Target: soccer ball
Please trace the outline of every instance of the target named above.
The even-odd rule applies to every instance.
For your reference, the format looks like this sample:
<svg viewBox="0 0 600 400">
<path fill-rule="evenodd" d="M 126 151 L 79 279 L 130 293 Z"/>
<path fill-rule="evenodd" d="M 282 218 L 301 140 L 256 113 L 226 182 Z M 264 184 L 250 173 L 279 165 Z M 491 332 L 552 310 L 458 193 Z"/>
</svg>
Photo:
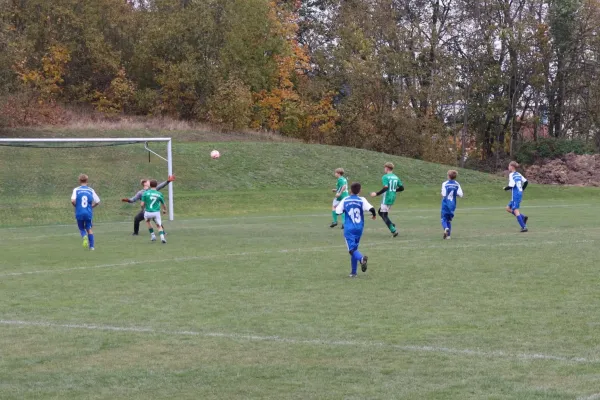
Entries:
<svg viewBox="0 0 600 400">
<path fill-rule="evenodd" d="M 215 150 L 214 150 L 212 151 L 211 151 L 210 155 L 212 159 L 217 159 L 221 156 L 220 155 L 219 151 Z"/>
</svg>

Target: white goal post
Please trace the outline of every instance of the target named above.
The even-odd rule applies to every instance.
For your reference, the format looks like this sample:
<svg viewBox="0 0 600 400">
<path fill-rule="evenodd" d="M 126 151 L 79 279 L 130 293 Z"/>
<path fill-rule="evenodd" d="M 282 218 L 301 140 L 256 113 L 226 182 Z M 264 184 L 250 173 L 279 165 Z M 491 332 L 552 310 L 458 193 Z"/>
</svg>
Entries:
<svg viewBox="0 0 600 400">
<path fill-rule="evenodd" d="M 173 175 L 172 148 L 172 139 L 165 137 L 158 138 L 154 137 L 155 138 L 0 138 L 0 143 L 86 143 L 100 143 L 104 142 L 117 143 L 145 143 L 145 149 L 167 162 L 168 176 Z M 163 157 L 148 148 L 147 143 L 150 142 L 167 142 L 167 158 Z M 173 195 L 173 184 L 168 184 L 168 196 L 169 220 L 174 220 Z"/>
</svg>

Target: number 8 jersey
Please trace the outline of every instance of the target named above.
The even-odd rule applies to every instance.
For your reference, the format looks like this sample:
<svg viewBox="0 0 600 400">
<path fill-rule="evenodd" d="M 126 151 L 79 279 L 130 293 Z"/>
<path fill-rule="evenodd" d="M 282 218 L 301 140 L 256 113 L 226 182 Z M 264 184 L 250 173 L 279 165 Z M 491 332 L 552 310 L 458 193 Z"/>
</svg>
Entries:
<svg viewBox="0 0 600 400">
<path fill-rule="evenodd" d="M 365 198 L 357 195 L 351 195 L 351 196 L 344 198 L 336 208 L 336 213 L 339 214 L 345 213 L 344 232 L 361 235 L 364 227 L 364 212 L 372 209 L 373 207 Z"/>
<path fill-rule="evenodd" d="M 86 186 L 81 186 L 74 189 L 72 195 L 71 200 L 75 202 L 75 216 L 77 220 L 92 220 L 93 214 L 92 207 L 93 203 L 100 203 L 100 199 L 93 189 Z"/>
</svg>

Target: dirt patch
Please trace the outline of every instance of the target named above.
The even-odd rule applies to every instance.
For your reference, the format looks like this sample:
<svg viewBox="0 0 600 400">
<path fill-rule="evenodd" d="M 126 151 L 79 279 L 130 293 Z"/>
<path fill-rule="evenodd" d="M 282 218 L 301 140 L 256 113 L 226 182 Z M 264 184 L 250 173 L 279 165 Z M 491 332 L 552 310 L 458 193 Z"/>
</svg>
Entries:
<svg viewBox="0 0 600 400">
<path fill-rule="evenodd" d="M 525 173 L 526 178 L 535 183 L 586 186 L 600 186 L 600 154 L 588 155 L 577 155 L 572 152 L 558 159 L 546 160 L 526 168 Z"/>
</svg>

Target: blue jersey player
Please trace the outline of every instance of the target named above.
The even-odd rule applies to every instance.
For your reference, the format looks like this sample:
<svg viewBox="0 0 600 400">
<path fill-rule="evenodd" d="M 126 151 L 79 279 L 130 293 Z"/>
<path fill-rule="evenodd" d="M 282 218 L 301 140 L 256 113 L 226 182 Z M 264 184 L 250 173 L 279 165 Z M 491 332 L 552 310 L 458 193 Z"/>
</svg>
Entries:
<svg viewBox="0 0 600 400">
<path fill-rule="evenodd" d="M 506 211 L 514 215 L 521 227 L 521 232 L 528 232 L 527 223 L 528 217 L 520 213 L 520 205 L 523 197 L 523 193 L 528 184 L 527 179 L 515 170 L 520 166 L 517 162 L 511 161 L 508 168 L 510 173 L 508 186 L 503 189 L 510 192 L 511 190 L 512 196 L 511 200 L 507 206 Z"/>
<path fill-rule="evenodd" d="M 361 183 L 353 183 L 351 186 L 351 195 L 343 199 L 336 207 L 336 213 L 339 215 L 345 213 L 344 229 L 344 235 L 349 253 L 351 258 L 351 273 L 348 277 L 355 278 L 357 275 L 357 267 L 360 262 L 362 271 L 366 273 L 367 267 L 367 263 L 368 257 L 360 253 L 358 249 L 359 244 L 364 228 L 364 212 L 369 211 L 372 215 L 372 219 L 376 220 L 376 215 L 374 207 L 363 197 L 358 196 L 361 190 Z"/>
<path fill-rule="evenodd" d="M 83 240 L 83 247 L 94 251 L 94 237 L 92 229 L 93 209 L 95 207 L 100 203 L 100 199 L 93 189 L 87 186 L 88 180 L 88 176 L 82 173 L 79 177 L 80 186 L 74 189 L 70 200 L 75 208 L 75 215 L 80 233 Z"/>
<path fill-rule="evenodd" d="M 451 239 L 452 222 L 457 203 L 457 197 L 463 197 L 463 192 L 460 184 L 456 181 L 457 175 L 457 171 L 453 170 L 449 170 L 447 175 L 449 179 L 442 184 L 441 194 L 442 198 L 441 209 L 441 223 L 444 231 L 443 235 L 443 239 Z"/>
</svg>

